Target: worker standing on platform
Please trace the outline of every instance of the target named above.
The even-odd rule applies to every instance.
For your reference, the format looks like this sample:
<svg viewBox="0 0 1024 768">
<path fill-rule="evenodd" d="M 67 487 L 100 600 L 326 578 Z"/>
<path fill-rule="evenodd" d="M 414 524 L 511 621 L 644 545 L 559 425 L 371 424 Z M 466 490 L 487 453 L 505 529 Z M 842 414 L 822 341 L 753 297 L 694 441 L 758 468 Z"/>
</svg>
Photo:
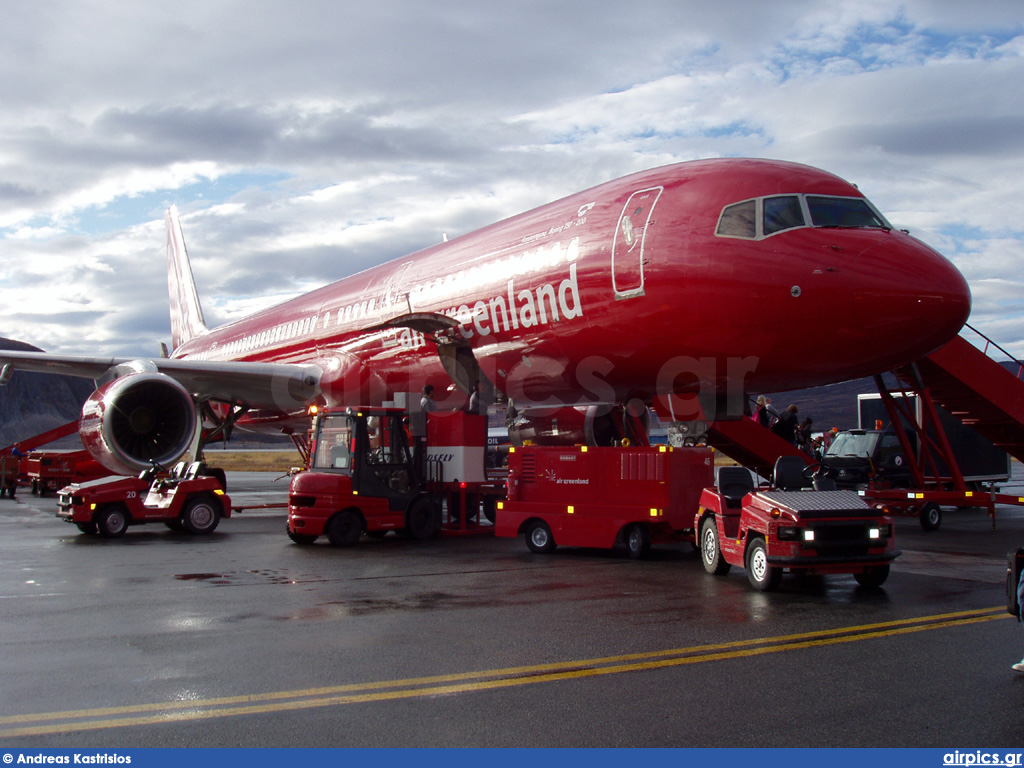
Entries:
<svg viewBox="0 0 1024 768">
<path fill-rule="evenodd" d="M 471 414 L 487 415 L 489 403 L 487 401 L 485 389 L 485 382 L 480 380 L 474 385 L 472 393 L 469 399 L 466 411 Z"/>
<path fill-rule="evenodd" d="M 426 412 L 434 412 L 438 409 L 433 399 L 434 386 L 430 384 L 426 384 L 422 390 L 422 395 L 420 403 L 420 410 Z"/>
</svg>

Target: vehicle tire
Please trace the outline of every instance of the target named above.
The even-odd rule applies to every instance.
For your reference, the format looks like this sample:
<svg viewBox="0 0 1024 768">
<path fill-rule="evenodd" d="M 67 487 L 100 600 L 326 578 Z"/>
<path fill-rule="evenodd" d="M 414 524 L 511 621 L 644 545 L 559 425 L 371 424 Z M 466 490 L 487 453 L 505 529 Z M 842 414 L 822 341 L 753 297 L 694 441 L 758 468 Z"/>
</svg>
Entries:
<svg viewBox="0 0 1024 768">
<path fill-rule="evenodd" d="M 650 550 L 651 543 L 649 530 L 645 525 L 639 524 L 631 524 L 624 530 L 624 538 L 627 551 L 631 559 L 642 559 L 647 556 Z"/>
<path fill-rule="evenodd" d="M 204 535 L 212 533 L 218 525 L 221 513 L 219 505 L 211 496 L 204 494 L 187 500 L 179 519 L 187 532 L 194 535 Z"/>
<path fill-rule="evenodd" d="M 746 567 L 749 582 L 757 590 L 763 592 L 771 591 L 777 588 L 781 580 L 782 574 L 782 569 L 768 564 L 767 551 L 764 539 L 759 537 L 754 539 L 747 550 Z"/>
<path fill-rule="evenodd" d="M 96 523 L 76 523 L 76 527 L 80 530 L 81 533 L 88 535 L 93 535 L 97 534 L 97 527 Z"/>
<path fill-rule="evenodd" d="M 288 537 L 293 543 L 301 545 L 312 545 L 318 537 L 311 535 L 295 533 L 291 529 L 286 522 L 286 528 Z"/>
<path fill-rule="evenodd" d="M 854 574 L 855 579 L 861 586 L 875 588 L 880 587 L 886 580 L 890 571 L 890 567 L 887 563 L 886 565 L 874 566 L 869 568 L 863 572 Z"/>
<path fill-rule="evenodd" d="M 440 532 L 440 508 L 431 498 L 421 497 L 412 501 L 406 514 L 406 532 L 413 540 L 427 540 L 435 537 Z"/>
<path fill-rule="evenodd" d="M 698 549 L 700 553 L 703 566 L 706 572 L 713 575 L 726 575 L 732 566 L 722 556 L 716 522 L 713 517 L 707 516 L 700 526 L 700 539 Z"/>
<path fill-rule="evenodd" d="M 98 512 L 95 523 L 101 536 L 108 539 L 118 538 L 124 535 L 128 526 L 128 514 L 126 508 L 119 504 L 112 504 L 104 507 Z"/>
<path fill-rule="evenodd" d="M 549 526 L 543 521 L 538 520 L 532 522 L 526 530 L 526 543 L 528 547 L 533 553 L 544 554 L 553 552 L 557 546 Z"/>
<path fill-rule="evenodd" d="M 326 527 L 326 533 L 331 544 L 336 547 L 350 547 L 357 543 L 363 532 L 362 520 L 359 514 L 352 510 L 344 510 L 335 514 L 329 521 Z"/>
<path fill-rule="evenodd" d="M 941 509 L 937 503 L 929 502 L 922 506 L 919 514 L 919 518 L 921 526 L 925 531 L 932 531 L 940 528 L 942 516 Z"/>
</svg>

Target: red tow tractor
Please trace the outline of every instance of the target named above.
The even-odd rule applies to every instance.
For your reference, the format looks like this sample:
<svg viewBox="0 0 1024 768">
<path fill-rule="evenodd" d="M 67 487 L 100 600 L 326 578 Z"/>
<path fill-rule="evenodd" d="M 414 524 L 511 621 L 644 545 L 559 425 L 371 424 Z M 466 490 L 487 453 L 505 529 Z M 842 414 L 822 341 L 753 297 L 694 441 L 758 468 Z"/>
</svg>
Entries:
<svg viewBox="0 0 1024 768">
<path fill-rule="evenodd" d="M 717 486 L 703 490 L 694 525 L 699 534 L 698 543 L 705 571 L 722 576 L 734 565 L 745 568 L 751 585 L 760 592 L 776 589 L 785 570 L 807 574 L 852 573 L 859 584 L 877 588 L 887 579 L 891 562 L 901 553 L 895 549 L 892 520 L 885 509 L 869 504 L 855 492 L 835 490 L 834 480 L 813 475 L 821 466 L 807 465 L 802 458 L 785 456 L 776 461 L 772 488 L 757 488 L 750 471 L 742 467 L 720 467 Z"/>
<path fill-rule="evenodd" d="M 221 479 L 208 473 L 205 464 L 180 462 L 168 475 L 161 476 L 160 468 L 155 466 L 136 477 L 118 476 L 68 485 L 59 492 L 57 517 L 74 524 L 85 534 L 98 534 L 105 538 L 120 538 L 129 526 L 155 522 L 164 523 L 169 529 L 198 535 L 213 533 L 222 517 L 230 517 L 231 500 L 225 493 Z"/>
</svg>

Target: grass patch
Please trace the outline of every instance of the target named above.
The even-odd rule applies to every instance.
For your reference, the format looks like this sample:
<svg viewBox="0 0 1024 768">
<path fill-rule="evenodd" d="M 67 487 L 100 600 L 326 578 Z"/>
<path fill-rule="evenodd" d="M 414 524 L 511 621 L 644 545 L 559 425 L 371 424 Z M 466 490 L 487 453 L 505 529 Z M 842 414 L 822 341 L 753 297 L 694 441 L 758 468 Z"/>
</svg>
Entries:
<svg viewBox="0 0 1024 768">
<path fill-rule="evenodd" d="M 293 467 L 301 466 L 300 456 L 295 449 L 287 450 L 220 451 L 206 451 L 206 461 L 211 466 L 218 467 L 226 471 L 277 471 L 285 474 Z"/>
</svg>

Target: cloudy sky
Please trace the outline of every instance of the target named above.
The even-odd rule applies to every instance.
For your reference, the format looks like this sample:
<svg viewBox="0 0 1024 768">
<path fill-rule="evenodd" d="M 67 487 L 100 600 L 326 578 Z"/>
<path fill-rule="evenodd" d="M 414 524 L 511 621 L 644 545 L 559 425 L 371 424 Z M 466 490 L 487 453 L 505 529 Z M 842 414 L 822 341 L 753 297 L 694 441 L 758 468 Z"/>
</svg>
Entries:
<svg viewBox="0 0 1024 768">
<path fill-rule="evenodd" d="M 64 353 L 153 355 L 169 337 L 163 210 L 177 203 L 209 325 L 216 325 L 357 271 L 626 173 L 673 162 L 716 156 L 761 156 L 818 165 L 855 183 L 890 218 L 952 259 L 969 279 L 975 300 L 971 323 L 1024 358 L 1024 8 L 1020 0 L 852 0 L 562 2 L 558 0 L 503 2 L 183 0 L 173 3 L 7 0 L 0 32 L 0 335 Z"/>
</svg>

